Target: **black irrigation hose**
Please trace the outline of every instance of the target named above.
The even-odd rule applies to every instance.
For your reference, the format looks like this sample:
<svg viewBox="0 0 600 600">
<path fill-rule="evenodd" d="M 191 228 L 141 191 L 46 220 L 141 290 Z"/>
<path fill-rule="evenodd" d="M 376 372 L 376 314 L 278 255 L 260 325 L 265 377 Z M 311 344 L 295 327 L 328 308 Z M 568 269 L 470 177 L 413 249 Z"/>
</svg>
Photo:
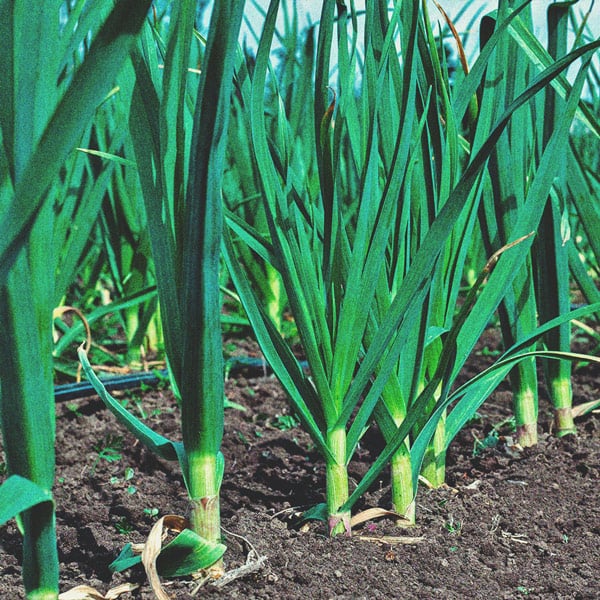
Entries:
<svg viewBox="0 0 600 600">
<path fill-rule="evenodd" d="M 135 373 L 119 376 L 112 376 L 102 380 L 104 385 L 108 391 L 131 389 L 137 388 L 144 384 L 150 386 L 156 386 L 161 380 L 168 379 L 168 370 L 159 370 L 161 371 Z M 86 381 L 64 384 L 55 386 L 54 391 L 55 401 L 67 401 L 97 395 L 92 385 Z"/>
<path fill-rule="evenodd" d="M 108 391 L 134 389 L 139 388 L 143 384 L 149 386 L 155 386 L 169 377 L 167 369 L 157 371 L 136 373 L 120 376 L 112 376 L 102 381 Z M 225 375 L 233 375 L 245 373 L 255 376 L 265 375 L 272 372 L 265 360 L 260 358 L 235 356 L 228 359 L 225 363 Z M 89 382 L 81 382 L 79 383 L 72 383 L 55 386 L 54 391 L 56 401 L 65 401 L 89 397 L 97 394 Z M 587 305 L 585 304 L 574 304 L 570 307 L 573 310 Z M 302 368 L 307 368 L 307 361 L 301 361 Z"/>
<path fill-rule="evenodd" d="M 142 372 L 119 376 L 112 376 L 101 380 L 108 391 L 123 390 L 139 388 L 142 384 L 152 387 L 169 378 L 168 370 L 164 369 L 150 372 Z M 271 372 L 269 365 L 262 358 L 242 357 L 230 357 L 225 364 L 225 371 L 228 376 L 244 373 L 256 376 L 265 375 Z M 94 396 L 96 392 L 90 383 L 86 382 L 72 383 L 59 385 L 54 387 L 55 401 L 65 401 Z M 302 367 L 306 368 L 306 363 L 302 361 Z"/>
</svg>

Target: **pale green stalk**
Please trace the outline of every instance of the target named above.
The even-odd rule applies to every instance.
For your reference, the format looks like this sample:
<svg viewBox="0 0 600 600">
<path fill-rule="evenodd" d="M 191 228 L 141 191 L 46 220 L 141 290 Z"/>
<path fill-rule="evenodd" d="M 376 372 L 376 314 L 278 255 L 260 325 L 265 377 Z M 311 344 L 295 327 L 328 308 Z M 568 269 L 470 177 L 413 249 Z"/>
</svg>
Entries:
<svg viewBox="0 0 600 600">
<path fill-rule="evenodd" d="M 383 4 L 368 4 L 365 16 L 365 49 L 358 96 L 355 81 L 356 37 L 347 35 L 347 7 L 337 3 L 339 87 L 334 95 L 327 92 L 329 56 L 333 26 L 333 2 L 324 3 L 317 48 L 314 102 L 314 140 L 308 145 L 320 168 L 317 189 L 304 142 L 291 137 L 276 83 L 270 83 L 277 100 L 265 111 L 265 89 L 278 3 L 270 3 L 251 81 L 239 76 L 240 105 L 249 109 L 251 143 L 269 234 L 264 236 L 237 214 L 228 213 L 224 249 L 231 276 L 265 356 L 288 393 L 294 408 L 325 460 L 330 500 L 311 513 L 329 521 L 333 532 L 342 531 L 345 514 L 398 450 L 397 469 L 406 468 L 406 456 L 411 458 L 411 477 L 399 498 L 409 515 L 423 456 L 446 409 L 450 387 L 484 327 L 466 327 L 470 308 L 485 325 L 495 310 L 507 285 L 492 298 L 479 292 L 492 266 L 481 274 L 458 318 L 453 314 L 468 244 L 461 242 L 472 230 L 482 187 L 482 170 L 514 113 L 557 76 L 577 55 L 558 62 L 522 90 L 496 119 L 487 118 L 495 106 L 486 107 L 468 163 L 460 175 L 460 147 L 470 148 L 467 142 L 443 131 L 461 121 L 483 76 L 493 48 L 518 13 L 503 22 L 454 99 L 432 100 L 433 95 L 416 57 L 418 16 L 412 4 L 397 4 L 389 17 Z M 236 244 L 243 244 L 280 272 L 310 371 L 310 380 L 285 344 L 237 258 Z M 385 449 L 343 505 L 336 506 L 346 492 L 345 469 L 374 415 L 387 440 Z M 531 189 L 532 199 L 548 192 L 549 162 L 559 144 L 556 134 Z M 511 285 L 515 270 L 521 268 L 522 251 L 510 247 L 500 273 Z M 448 143 L 447 163 L 425 151 L 429 142 L 442 147 Z M 393 36 L 400 21 L 402 61 L 397 59 Z M 449 114 L 443 128 L 436 116 L 440 104 Z M 411 243 L 403 246 L 404 231 L 418 231 Z M 437 453 L 442 462 L 444 449 L 439 436 Z M 413 446 L 406 438 L 413 429 L 417 437 Z M 564 135 L 566 119 L 561 121 L 560 133 Z M 345 446 L 346 458 L 341 463 L 341 449 Z M 571 99 L 571 118 L 577 103 Z M 428 172 L 421 170 L 426 156 Z"/>
<path fill-rule="evenodd" d="M 537 284 L 539 320 L 542 324 L 570 310 L 570 284 L 568 260 L 568 249 L 565 243 L 567 232 L 561 227 L 568 209 L 566 203 L 566 170 L 568 146 L 565 146 L 563 156 L 559 159 L 553 189 L 548 197 L 540 226 L 537 259 Z M 554 424 L 555 434 L 559 437 L 576 432 L 572 411 L 571 364 L 566 361 L 544 360 L 543 364 L 548 390 L 554 409 Z M 549 5 L 547 13 L 548 35 L 548 53 L 554 59 L 564 56 L 567 50 L 568 21 L 570 6 L 559 3 Z M 543 147 L 547 144 L 564 109 L 564 103 L 552 89 L 546 91 L 542 140 Z M 566 352 L 570 351 L 570 323 L 567 322 L 547 333 L 545 340 L 547 349 Z"/>
<path fill-rule="evenodd" d="M 27 597 L 35 600 L 58 598 L 58 563 L 52 490 L 54 475 L 54 408 L 52 362 L 52 311 L 72 279 L 100 206 L 110 171 L 106 169 L 95 178 L 81 178 L 88 159 L 74 152 L 76 146 L 88 138 L 90 123 L 128 53 L 148 7 L 148 2 L 122 2 L 111 10 L 89 9 L 90 21 L 80 21 L 81 5 L 59 25 L 59 2 L 49 0 L 45 2 L 0 2 L 0 31 L 5 47 L 0 59 L 4 80 L 0 90 L 0 220 L 4 229 L 0 241 L 0 322 L 9 340 L 0 369 L 0 421 L 9 476 L 0 488 L 2 522 L 16 516 L 23 535 L 23 580 Z M 93 40 L 84 56 L 74 50 L 90 32 Z M 71 190 L 75 179 L 81 187 L 78 195 Z M 59 84 L 56 77 L 65 69 Z"/>
<path fill-rule="evenodd" d="M 158 68 L 152 32 L 147 28 L 140 47 L 132 55 L 136 78 L 131 104 L 130 127 L 146 210 L 155 265 L 167 357 L 180 396 L 182 415 L 183 451 L 177 450 L 190 499 L 192 529 L 215 551 L 221 538 L 219 492 L 223 474 L 223 458 L 220 452 L 223 429 L 224 390 L 222 345 L 220 323 L 219 255 L 222 223 L 221 186 L 229 115 L 235 49 L 243 12 L 244 0 L 214 6 L 199 81 L 187 71 L 198 51 L 193 41 L 195 1 L 178 3 L 171 14 L 162 75 Z M 118 409 L 110 397 L 104 400 L 125 425 L 152 444 L 156 436 L 149 434 L 141 423 Z M 193 119 L 189 112 L 190 100 L 196 98 Z M 212 568 L 223 571 L 222 562 Z"/>
</svg>

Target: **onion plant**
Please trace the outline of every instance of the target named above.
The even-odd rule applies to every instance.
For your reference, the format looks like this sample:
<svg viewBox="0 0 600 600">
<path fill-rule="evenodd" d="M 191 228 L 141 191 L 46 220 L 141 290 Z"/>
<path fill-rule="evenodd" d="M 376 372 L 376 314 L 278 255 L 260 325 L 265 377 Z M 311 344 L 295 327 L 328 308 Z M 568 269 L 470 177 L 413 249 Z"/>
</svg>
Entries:
<svg viewBox="0 0 600 600">
<path fill-rule="evenodd" d="M 544 209 L 539 231 L 536 258 L 537 292 L 539 319 L 543 323 L 570 310 L 570 275 L 568 263 L 568 249 L 564 242 L 569 234 L 564 225 L 568 222 L 566 172 L 568 145 L 566 145 L 562 155 L 559 159 L 555 179 Z M 571 364 L 566 361 L 543 361 L 547 387 L 554 409 L 554 422 L 556 435 L 561 436 L 576 432 L 572 409 Z M 569 6 L 555 2 L 547 8 L 548 42 L 548 52 L 554 60 L 567 54 L 567 38 Z M 551 88 L 545 91 L 544 118 L 541 143 L 542 148 L 547 144 L 564 109 L 564 103 Z M 548 332 L 545 341 L 549 350 L 570 351 L 570 322 Z"/>
<path fill-rule="evenodd" d="M 0 523 L 16 516 L 23 539 L 22 567 L 25 592 L 29 598 L 58 598 L 58 563 L 52 490 L 54 475 L 54 406 L 52 364 L 52 311 L 72 280 L 83 247 L 96 218 L 110 173 L 110 164 L 93 174 L 89 158 L 75 150 L 76 146 L 89 146 L 93 115 L 110 91 L 110 87 L 127 56 L 134 37 L 143 22 L 150 2 L 124 1 L 110 8 L 78 2 L 66 9 L 63 3 L 52 0 L 39 2 L 1 2 L 0 30 L 5 48 L 1 54 L 3 81 L 0 91 L 0 215 L 3 231 L 0 241 L 0 321 L 7 340 L 0 371 L 0 423 L 9 477 L 0 487 Z M 109 139 L 113 153 L 122 142 L 122 129 Z"/>
<path fill-rule="evenodd" d="M 151 431 L 107 394 L 91 369 L 84 352 L 79 351 L 85 370 L 103 399 L 119 419 L 148 446 L 165 458 L 179 460 L 190 499 L 191 529 L 196 535 L 196 558 L 186 572 L 209 566 L 223 554 L 225 548 L 221 544 L 219 493 L 224 467 L 220 446 L 223 432 L 224 383 L 220 312 L 219 270 L 222 221 L 221 185 L 236 45 L 244 6 L 244 0 L 214 4 L 206 47 L 194 32 L 196 2 L 190 0 L 173 5 L 167 30 L 168 37 L 163 44 L 160 28 L 147 23 L 140 44 L 132 53 L 132 68 L 128 73 L 130 83 L 134 82 L 129 123 L 147 216 L 160 300 L 166 353 L 181 405 L 183 443 L 172 443 Z"/>
<path fill-rule="evenodd" d="M 113 290 L 113 301 L 119 301 L 126 306 L 121 311 L 121 316 L 127 338 L 127 360 L 129 364 L 139 364 L 142 357 L 141 349 L 157 351 L 159 335 L 156 329 L 158 315 L 157 294 L 152 295 L 148 300 L 138 303 L 126 302 L 134 297 L 138 297 L 151 288 L 156 288 L 156 283 L 146 216 L 136 169 L 117 164 L 101 213 L 99 223 L 103 252 L 102 257 L 105 261 Z M 129 140 L 124 154 L 133 158 L 133 149 Z M 146 344 L 146 337 L 151 337 Z"/>
<path fill-rule="evenodd" d="M 535 176 L 552 135 L 564 111 L 564 90 L 567 85 L 563 75 L 556 79 L 556 90 L 549 86 L 545 92 L 516 114 L 492 155 L 486 185 L 488 189 L 479 217 L 485 245 L 490 252 L 506 243 L 514 229 L 517 212 L 529 199 Z M 534 329 L 539 321 L 543 323 L 570 310 L 569 284 L 568 231 L 568 203 L 566 183 L 566 171 L 555 166 L 554 180 L 548 182 L 547 197 L 536 200 L 545 208 L 537 230 L 535 247 L 507 290 L 499 309 L 502 330 L 506 348 Z M 482 93 L 482 102 L 492 106 L 492 114 L 499 115 L 518 93 L 520 87 L 533 79 L 540 69 L 566 54 L 566 21 L 569 5 L 559 3 L 548 8 L 548 52 L 532 34 L 532 22 L 529 7 L 509 27 L 510 35 L 498 43 L 487 71 L 486 84 Z M 534 445 L 537 439 L 538 386 L 535 360 L 531 358 L 520 363 L 511 373 L 518 442 L 524 446 Z M 556 431 L 560 435 L 575 431 L 571 413 L 572 395 L 570 381 L 570 367 L 568 362 L 544 361 L 548 389 L 555 408 Z M 558 328 L 547 333 L 545 340 L 548 349 L 565 352 L 570 348 L 569 324 L 565 322 Z M 482 23 L 484 42 L 498 24 L 505 20 L 510 11 L 510 3 L 504 2 L 497 13 L 486 16 Z M 566 165 L 569 131 L 563 133 L 563 151 L 556 156 L 556 165 Z M 599 124 L 580 101 L 579 115 L 597 131 Z M 576 40 L 575 47 L 581 45 L 581 40 Z"/>
<path fill-rule="evenodd" d="M 516 9 L 496 29 L 472 70 L 451 95 L 432 33 L 414 3 L 395 3 L 390 16 L 386 2 L 367 3 L 365 14 L 365 40 L 361 55 L 357 45 L 356 11 L 342 3 L 324 2 L 316 49 L 312 111 L 303 122 L 315 132 L 307 149 L 305 135 L 295 135 L 289 119 L 294 109 L 283 102 L 269 57 L 279 2 L 270 2 L 254 65 L 239 72 L 237 93 L 246 111 L 255 171 L 239 175 L 259 179 L 269 234 L 261 233 L 238 214 L 229 213 L 224 248 L 230 273 L 265 355 L 289 395 L 294 408 L 326 462 L 326 504 L 313 513 L 327 519 L 331 535 L 350 530 L 350 508 L 391 458 L 396 510 L 412 518 L 416 485 L 425 453 L 449 403 L 451 385 L 529 249 L 542 212 L 530 210 L 549 194 L 552 162 L 558 155 L 577 107 L 585 70 L 569 95 L 568 107 L 551 137 L 532 184 L 518 228 L 511 230 L 503 249 L 481 273 L 457 315 L 454 310 L 470 236 L 485 188 L 484 168 L 512 117 L 572 62 L 598 45 L 589 45 L 552 64 L 523 86 L 499 113 L 493 101 L 480 106 L 478 115 L 471 115 L 473 130 L 472 142 L 459 136 L 460 124 L 473 101 L 495 46 L 508 35 L 509 25 L 520 18 Z M 306 374 L 280 336 L 238 258 L 240 242 L 280 273 L 311 374 Z M 386 447 L 350 495 L 347 467 L 367 426 L 376 418 L 386 440 Z M 337 23 L 337 62 L 335 93 L 328 92 L 330 56 Z M 453 407 L 453 426 L 472 415 L 473 395 Z M 483 284 L 495 262 L 505 283 L 491 292 Z M 436 446 L 440 463 L 452 435 L 442 429 Z M 265 100 L 272 93 L 278 99 L 269 105 L 277 125 L 271 129 L 265 118 Z M 474 383 L 477 401 L 483 401 L 492 389 Z M 308 71 L 297 89 L 312 87 L 312 75 Z M 525 351 L 509 364 L 513 365 L 531 356 Z"/>
</svg>

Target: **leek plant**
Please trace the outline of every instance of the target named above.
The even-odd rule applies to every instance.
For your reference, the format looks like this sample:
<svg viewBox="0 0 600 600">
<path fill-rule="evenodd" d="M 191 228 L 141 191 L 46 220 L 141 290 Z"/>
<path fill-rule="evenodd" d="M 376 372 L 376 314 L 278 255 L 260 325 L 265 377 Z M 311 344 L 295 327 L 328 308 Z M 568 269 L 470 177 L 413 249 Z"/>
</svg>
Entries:
<svg viewBox="0 0 600 600">
<path fill-rule="evenodd" d="M 0 89 L 0 215 L 4 234 L 0 238 L 0 323 L 8 341 L 0 369 L 0 423 L 9 477 L 0 487 L 0 523 L 15 516 L 23 538 L 23 579 L 27 598 L 49 599 L 58 597 L 58 563 L 52 490 L 54 475 L 54 405 L 52 363 L 52 311 L 71 282 L 83 248 L 98 212 L 110 173 L 110 165 L 93 177 L 89 157 L 75 151 L 76 146 L 88 145 L 93 118 L 127 56 L 133 39 L 143 22 L 150 2 L 124 1 L 111 8 L 79 2 L 66 13 L 60 11 L 63 3 L 52 0 L 39 2 L 1 2 L 0 30 L 5 47 L 1 55 L 3 83 Z M 110 145 L 113 152 L 122 142 L 122 129 L 111 136 Z"/>
<path fill-rule="evenodd" d="M 518 212 L 527 202 L 546 149 L 564 111 L 565 88 L 569 87 L 563 74 L 556 78 L 555 87 L 547 87 L 545 92 L 516 114 L 493 153 L 486 182 L 487 192 L 479 216 L 485 245 L 490 252 L 507 243 L 514 229 Z M 542 323 L 570 311 L 567 233 L 566 172 L 556 167 L 554 180 L 549 182 L 546 197 L 536 200 L 545 208 L 540 222 L 536 227 L 536 244 L 508 289 L 499 308 L 500 319 L 505 346 L 509 347 L 536 328 L 538 320 Z M 493 107 L 491 116 L 500 114 L 519 92 L 519 87 L 526 85 L 536 76 L 541 67 L 549 65 L 566 54 L 566 19 L 569 5 L 559 3 L 548 8 L 548 51 L 534 38 L 530 9 L 523 10 L 522 17 L 509 24 L 509 35 L 497 45 L 487 73 L 481 101 Z M 520 363 L 511 373 L 518 441 L 523 447 L 537 443 L 538 389 L 536 362 L 533 357 Z M 575 431 L 571 413 L 572 395 L 570 383 L 570 367 L 568 362 L 544 361 L 547 384 L 555 409 L 556 428 L 559 435 Z M 570 345 L 568 322 L 564 322 L 560 327 L 547 333 L 545 342 L 549 350 L 568 352 Z M 511 11 L 512 2 L 501 2 L 497 13 L 486 16 L 482 24 L 484 42 L 498 24 L 506 20 Z M 577 115 L 598 132 L 598 124 L 584 103 L 580 102 Z M 556 165 L 565 165 L 569 146 L 569 131 L 563 133 L 563 152 L 556 155 Z M 582 44 L 576 39 L 575 49 Z"/>
<path fill-rule="evenodd" d="M 111 175 L 106 185 L 100 213 L 83 249 L 77 269 L 77 282 L 66 281 L 67 291 L 60 304 L 76 306 L 85 313 L 88 324 L 92 325 L 109 315 L 122 325 L 127 339 L 127 347 L 122 359 L 133 367 L 139 367 L 146 350 L 156 352 L 161 348 L 159 317 L 154 268 L 139 180 L 132 157 L 133 151 L 130 137 L 126 135 L 130 96 L 122 86 L 117 100 L 96 116 L 90 141 L 93 147 L 78 148 L 90 157 L 94 175 L 111 163 Z M 72 357 L 69 352 L 75 341 L 81 338 L 83 323 L 78 320 L 70 327 L 57 318 L 55 325 L 60 334 L 54 348 L 55 370 L 73 376 Z M 112 131 L 120 131 L 121 147 L 109 144 Z"/>
<path fill-rule="evenodd" d="M 438 426 L 440 434 L 434 450 L 443 464 L 443 454 L 457 429 L 472 413 L 474 402 L 482 402 L 493 388 L 474 381 L 471 393 L 464 392 L 450 414 L 450 433 L 439 424 L 452 400 L 451 386 L 526 255 L 541 216 L 540 203 L 550 193 L 552 165 L 560 150 L 577 107 L 585 73 L 583 69 L 572 91 L 569 86 L 567 108 L 547 145 L 516 227 L 477 279 L 457 315 L 454 310 L 470 236 L 485 187 L 485 166 L 512 117 L 572 62 L 598 46 L 592 43 L 553 63 L 526 84 L 498 114 L 494 103 L 479 106 L 479 115 L 471 115 L 473 130 L 471 143 L 457 132 L 484 78 L 490 56 L 526 4 L 511 12 L 493 33 L 472 70 L 451 96 L 430 28 L 414 3 L 395 3 L 390 16 L 386 2 L 367 3 L 365 14 L 365 43 L 360 52 L 357 40 L 357 16 L 352 3 L 324 1 L 316 47 L 314 83 L 310 72 L 297 84 L 298 89 L 314 86 L 312 102 L 312 138 L 309 150 L 290 124 L 290 112 L 282 98 L 270 105 L 278 125 L 270 130 L 265 119 L 265 97 L 280 96 L 276 71 L 268 62 L 279 2 L 270 2 L 254 65 L 241 67 L 236 86 L 241 105 L 249 112 L 247 130 L 268 229 L 267 236 L 234 213 L 228 213 L 224 247 L 228 268 L 266 358 L 286 390 L 294 408 L 326 462 L 326 503 L 310 514 L 327 520 L 331 535 L 350 531 L 350 509 L 390 459 L 393 467 L 395 509 L 413 519 L 417 480 L 425 455 Z M 305 373 L 281 337 L 237 256 L 240 243 L 280 272 L 310 374 Z M 386 439 L 385 449 L 350 494 L 347 468 L 364 432 L 375 418 Z M 328 92 L 330 59 L 336 29 L 338 67 L 334 93 Z M 531 356 L 521 344 L 510 356 L 510 367 Z M 483 284 L 494 275 L 504 281 L 498 288 Z M 316 161 L 318 180 L 313 176 Z"/>
<path fill-rule="evenodd" d="M 139 179 L 136 173 L 133 162 L 129 165 L 115 165 L 113 178 L 103 205 L 99 221 L 102 242 L 103 254 L 112 286 L 112 299 L 126 305 L 121 311 L 121 318 L 127 339 L 127 363 L 140 365 L 142 357 L 142 346 L 146 350 L 157 350 L 159 336 L 156 331 L 155 323 L 158 313 L 157 294 L 152 295 L 147 301 L 132 303 L 126 301 L 143 294 L 151 288 L 157 289 L 146 217 L 141 194 Z M 130 141 L 125 148 L 125 156 L 134 156 Z M 149 330 L 153 339 L 146 341 Z"/>
<path fill-rule="evenodd" d="M 554 182 L 545 206 L 540 225 L 535 260 L 539 321 L 543 323 L 570 311 L 570 275 L 568 263 L 568 249 L 564 242 L 569 235 L 564 223 L 568 223 L 566 189 L 567 144 L 559 160 Z M 572 409 L 571 364 L 566 361 L 543 360 L 547 388 L 554 408 L 554 432 L 559 437 L 576 432 Z M 547 10 L 548 40 L 548 54 L 555 60 L 567 53 L 567 37 L 570 6 L 559 3 L 552 3 Z M 555 91 L 550 88 L 545 91 L 544 122 L 541 144 L 542 149 L 547 144 L 564 109 L 564 103 Z M 570 351 L 570 323 L 566 322 L 546 334 L 545 343 L 549 350 Z"/>
<path fill-rule="evenodd" d="M 214 4 L 206 47 L 194 33 L 196 2 L 188 0 L 173 5 L 168 26 L 168 39 L 163 43 L 159 24 L 146 24 L 140 44 L 132 53 L 132 66 L 127 75 L 133 86 L 129 125 L 145 205 L 155 266 L 168 364 L 180 399 L 183 443 L 170 442 L 150 430 L 108 395 L 91 369 L 84 352 L 79 352 L 86 372 L 106 404 L 125 425 L 155 452 L 168 459 L 179 460 L 190 500 L 191 530 L 196 536 L 190 550 L 197 555 L 190 565 L 175 567 L 174 574 L 188 573 L 217 563 L 213 570 L 223 570 L 218 560 L 226 548 L 221 543 L 219 494 L 224 466 L 220 447 L 223 431 L 224 388 L 219 279 L 222 214 L 221 182 L 225 156 L 234 60 L 244 4 L 243 0 Z M 159 70 L 159 57 L 163 59 L 163 68 Z M 202 66 L 199 78 L 196 67 Z"/>
<path fill-rule="evenodd" d="M 310 26 L 306 31 L 300 31 L 298 14 L 295 8 L 290 15 L 289 4 L 285 2 L 282 6 L 283 18 L 283 33 L 275 32 L 280 46 L 277 51 L 278 61 L 273 71 L 278 84 L 267 91 L 265 102 L 265 125 L 269 136 L 281 140 L 284 148 L 287 143 L 293 143 L 297 151 L 303 153 L 303 163 L 307 178 L 315 185 L 318 181 L 316 158 L 311 150 L 314 144 L 314 127 L 306 125 L 313 122 L 310 100 L 310 85 L 297 85 L 298 81 L 308 81 L 314 66 L 314 40 L 315 26 Z M 228 156 L 229 166 L 226 170 L 224 183 L 226 208 L 239 219 L 263 235 L 268 236 L 268 226 L 260 191 L 261 187 L 251 146 L 248 141 L 251 137 L 250 111 L 247 104 L 248 98 L 238 92 L 233 99 L 233 116 L 230 127 L 230 140 Z M 245 243 L 236 243 L 236 252 L 246 271 L 252 278 L 253 286 L 277 328 L 285 336 L 290 334 L 290 327 L 284 317 L 288 302 L 280 274 L 270 263 L 257 261 L 251 249 Z M 245 46 L 240 61 L 241 68 L 238 72 L 238 88 L 242 87 L 253 71 L 254 58 L 249 49 Z M 288 132 L 280 129 L 281 120 L 276 117 L 281 109 L 286 112 Z"/>
<path fill-rule="evenodd" d="M 485 247 L 489 253 L 506 244 L 512 231 L 516 208 L 522 206 L 525 200 L 528 184 L 533 178 L 534 164 L 532 164 L 536 131 L 536 115 L 534 111 L 536 99 L 532 101 L 527 110 L 523 109 L 515 115 L 493 153 L 488 170 L 489 178 L 486 182 L 487 192 L 481 209 L 480 220 Z M 509 35 L 504 37 L 497 45 L 487 70 L 481 103 L 491 107 L 487 118 L 492 119 L 503 111 L 514 98 L 521 86 L 526 85 L 532 66 Z M 535 328 L 537 319 L 531 258 L 529 254 L 524 264 L 517 274 L 513 283 L 508 289 L 499 307 L 500 324 L 505 345 L 508 348 Z M 531 358 L 520 363 L 510 373 L 518 441 L 523 447 L 537 443 L 538 387 L 535 359 Z M 486 44 L 497 23 L 505 19 L 509 9 L 509 2 L 502 2 L 497 17 L 488 14 L 482 21 L 482 45 Z M 532 27 L 531 11 L 529 6 L 522 11 L 521 20 L 530 31 Z"/>
</svg>

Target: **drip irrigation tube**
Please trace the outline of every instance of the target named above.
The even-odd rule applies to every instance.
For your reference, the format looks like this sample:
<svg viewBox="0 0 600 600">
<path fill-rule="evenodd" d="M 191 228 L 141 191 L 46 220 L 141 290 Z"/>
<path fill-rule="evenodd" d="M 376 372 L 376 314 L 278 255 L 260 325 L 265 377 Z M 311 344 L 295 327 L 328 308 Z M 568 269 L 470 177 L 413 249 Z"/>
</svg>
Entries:
<svg viewBox="0 0 600 600">
<path fill-rule="evenodd" d="M 124 390 L 138 388 L 142 385 L 157 386 L 161 381 L 168 380 L 169 376 L 168 370 L 164 369 L 150 372 L 142 372 L 104 378 L 102 381 L 108 391 Z M 231 357 L 225 363 L 225 372 L 226 376 L 244 373 L 249 373 L 255 376 L 264 375 L 271 373 L 271 369 L 264 359 L 249 357 Z M 55 401 L 65 401 L 89 397 L 97 394 L 89 382 L 85 382 L 62 384 L 54 387 Z M 306 369 L 306 362 L 301 362 L 302 367 Z"/>
<path fill-rule="evenodd" d="M 124 390 L 138 388 L 143 384 L 149 386 L 155 386 L 169 377 L 168 371 L 164 369 L 150 372 L 142 372 L 119 376 L 113 376 L 102 379 L 103 383 L 108 391 Z M 264 359 L 254 357 L 234 356 L 225 361 L 225 376 L 240 374 L 246 372 L 254 376 L 265 375 L 272 372 L 270 367 Z M 81 382 L 58 385 L 54 387 L 55 401 L 65 401 L 94 396 L 96 392 L 89 382 Z M 584 304 L 571 304 L 572 310 L 588 305 Z M 306 369 L 308 365 L 306 361 L 300 361 L 302 368 Z"/>
</svg>

